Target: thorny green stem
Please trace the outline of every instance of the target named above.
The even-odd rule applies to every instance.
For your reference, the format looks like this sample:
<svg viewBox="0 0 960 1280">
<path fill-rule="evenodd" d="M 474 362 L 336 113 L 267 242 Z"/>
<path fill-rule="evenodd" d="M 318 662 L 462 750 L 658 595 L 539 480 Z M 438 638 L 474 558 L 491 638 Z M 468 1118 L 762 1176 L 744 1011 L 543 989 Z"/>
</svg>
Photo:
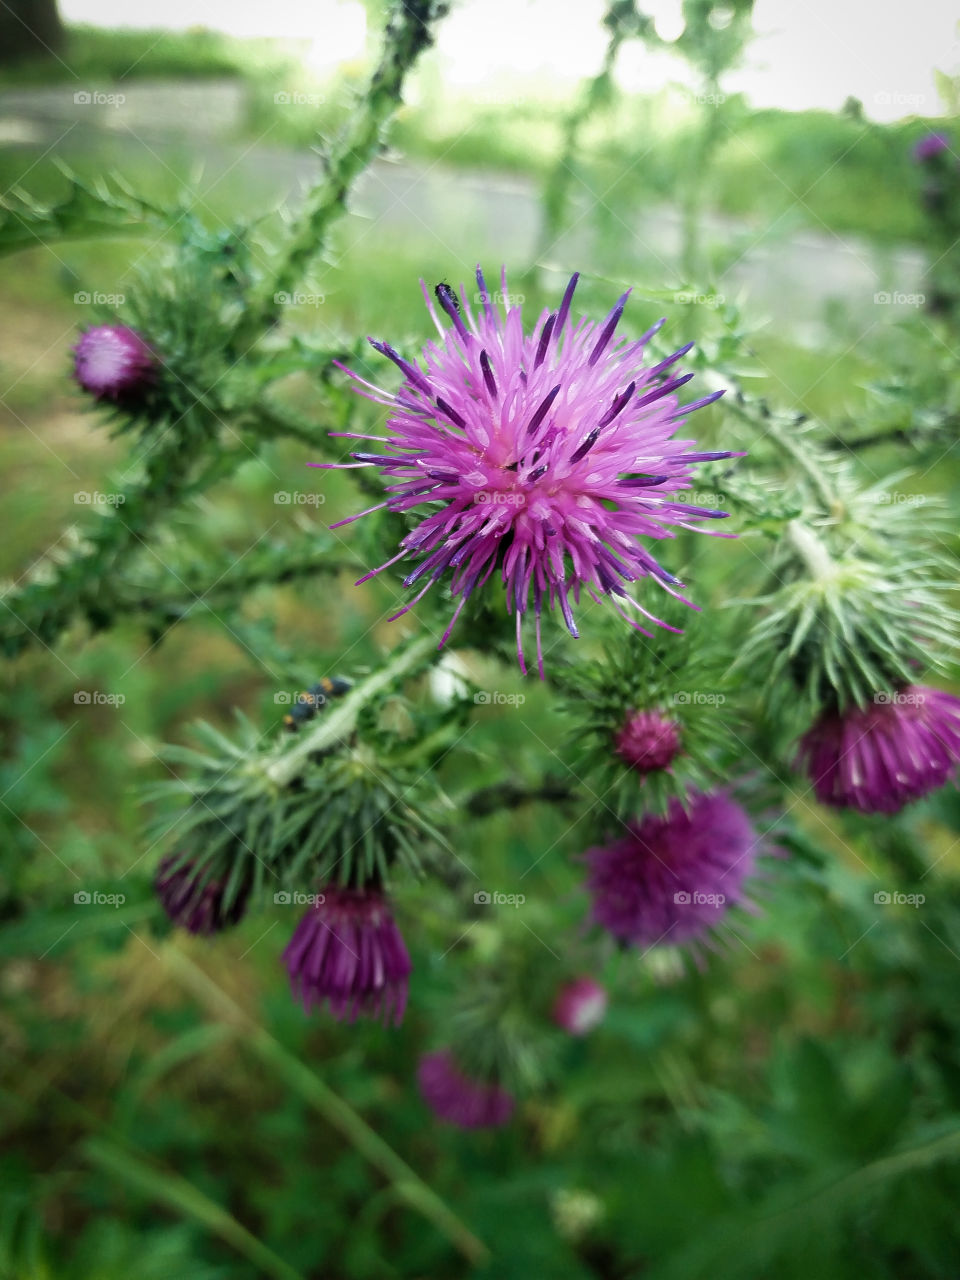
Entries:
<svg viewBox="0 0 960 1280">
<path fill-rule="evenodd" d="M 291 746 L 281 749 L 281 754 L 266 765 L 266 776 L 276 787 L 285 787 L 299 775 L 311 757 L 334 746 L 352 732 L 360 710 L 398 679 L 407 674 L 421 664 L 435 647 L 435 638 L 429 634 L 421 634 L 391 655 L 383 667 L 355 685 L 351 691 L 321 718 Z"/>
</svg>

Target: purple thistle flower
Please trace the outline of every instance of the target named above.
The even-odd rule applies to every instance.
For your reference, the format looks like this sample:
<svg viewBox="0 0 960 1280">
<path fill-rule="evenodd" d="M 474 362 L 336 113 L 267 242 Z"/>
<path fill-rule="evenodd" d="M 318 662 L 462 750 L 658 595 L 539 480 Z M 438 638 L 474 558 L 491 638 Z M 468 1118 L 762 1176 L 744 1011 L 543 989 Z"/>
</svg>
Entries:
<svg viewBox="0 0 960 1280">
<path fill-rule="evenodd" d="M 518 661 L 525 672 L 521 625 L 533 601 L 539 673 L 543 674 L 541 631 L 542 608 L 559 609 L 572 636 L 578 635 L 571 605 L 585 591 L 593 600 L 613 596 L 615 609 L 637 630 L 645 629 L 624 611 L 629 608 L 657 625 L 666 626 L 631 595 L 627 585 L 651 576 L 673 596 L 680 581 L 663 568 L 640 538 L 660 540 L 727 513 L 675 501 L 677 492 L 690 489 L 694 464 L 739 455 L 696 452 L 693 441 L 672 438 L 690 412 L 719 398 L 721 391 L 682 407 L 675 393 L 694 375 L 677 376 L 676 364 L 693 344 L 656 363 L 643 363 L 647 344 L 663 320 L 636 341 L 613 337 L 629 294 L 624 294 L 603 322 L 572 318 L 571 303 L 578 276 L 573 275 L 557 312 L 543 312 L 529 334 L 524 333 L 520 305 L 495 309 L 478 266 L 479 309 L 474 314 L 462 288 L 459 301 L 448 285 L 437 286 L 437 299 L 452 327 L 443 327 L 425 285 L 424 297 L 441 339 L 424 346 L 425 369 L 405 359 L 389 345 L 369 339 L 404 375 L 399 391 L 392 395 L 348 371 L 362 395 L 388 408 L 387 436 L 345 435 L 375 442 L 376 452 L 353 452 L 354 463 L 315 466 L 377 466 L 387 482 L 386 500 L 340 524 L 382 508 L 407 513 L 431 503 L 433 509 L 401 540 L 398 554 L 360 579 L 361 583 L 408 556 L 419 559 L 403 585 L 421 584 L 414 598 L 395 617 L 409 611 L 437 581 L 447 576 L 457 604 L 440 646 L 446 642 L 467 600 L 497 572 L 505 588 L 507 611 L 516 615 Z"/>
<path fill-rule="evenodd" d="M 418 1068 L 418 1083 L 422 1098 L 438 1118 L 463 1129 L 474 1129 L 504 1126 L 511 1118 L 515 1104 L 514 1098 L 498 1084 L 474 1079 L 464 1073 L 448 1048 L 422 1056 Z"/>
<path fill-rule="evenodd" d="M 627 834 L 609 845 L 589 849 L 584 856 L 589 869 L 587 888 L 593 897 L 591 919 L 614 935 L 620 942 L 646 948 L 658 944 L 700 943 L 733 905 L 746 904 L 743 886 L 755 869 L 758 840 L 747 813 L 723 792 L 691 795 L 686 810 L 677 798 L 670 801 L 666 815 L 648 815 L 629 824 Z"/>
<path fill-rule="evenodd" d="M 602 1022 L 607 1010 L 608 999 L 606 990 L 592 978 L 584 976 L 565 984 L 558 993 L 553 1006 L 553 1018 L 556 1024 L 573 1036 L 582 1036 L 593 1030 Z"/>
<path fill-rule="evenodd" d="M 950 148 L 950 139 L 942 132 L 931 132 L 918 139 L 913 145 L 912 152 L 914 160 L 918 163 L 925 163 Z"/>
<path fill-rule="evenodd" d="M 357 890 L 328 884 L 299 924 L 282 957 L 289 973 L 293 992 L 307 1011 L 327 1003 L 334 1018 L 353 1022 L 360 1016 L 378 1018 L 400 1025 L 406 1007 L 411 960 L 381 889 L 371 886 Z"/>
<path fill-rule="evenodd" d="M 154 883 L 155 891 L 164 909 L 171 921 L 193 934 L 209 936 L 238 923 L 245 913 L 251 887 L 249 877 L 244 880 L 230 908 L 225 910 L 224 903 L 226 884 L 223 879 L 203 876 L 192 861 L 182 862 L 179 855 L 173 855 L 161 861 Z"/>
<path fill-rule="evenodd" d="M 640 774 L 666 769 L 678 753 L 680 746 L 679 726 L 655 710 L 632 711 L 615 738 L 615 750 L 628 766 Z"/>
<path fill-rule="evenodd" d="M 85 331 L 74 348 L 75 377 L 81 387 L 99 399 L 119 402 L 133 398 L 154 380 L 157 364 L 155 356 L 141 335 L 127 326 L 115 325 L 98 325 Z"/>
<path fill-rule="evenodd" d="M 912 684 L 868 706 L 824 714 L 801 739 L 796 765 L 805 769 L 820 802 L 834 807 L 857 809 L 865 813 L 893 813 L 944 785 L 960 764 L 960 699 L 937 689 Z"/>
</svg>

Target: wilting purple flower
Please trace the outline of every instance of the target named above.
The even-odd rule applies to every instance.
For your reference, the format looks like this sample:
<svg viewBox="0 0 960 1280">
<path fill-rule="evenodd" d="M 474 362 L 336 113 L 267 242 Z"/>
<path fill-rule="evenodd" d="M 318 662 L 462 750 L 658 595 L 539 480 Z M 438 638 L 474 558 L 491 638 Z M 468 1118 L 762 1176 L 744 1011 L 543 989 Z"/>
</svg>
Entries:
<svg viewBox="0 0 960 1280">
<path fill-rule="evenodd" d="M 155 891 L 166 913 L 174 923 L 194 934 L 209 936 L 237 923 L 245 913 L 251 887 L 249 877 L 243 880 L 229 910 L 224 906 L 226 885 L 225 879 L 205 875 L 202 869 L 198 871 L 192 861 L 182 862 L 178 854 L 164 859 L 159 866 L 154 885 Z"/>
<path fill-rule="evenodd" d="M 335 1019 L 353 1021 L 359 1016 L 379 1018 L 400 1025 L 406 1007 L 411 960 L 382 891 L 374 887 L 351 889 L 327 885 L 299 924 L 283 955 L 294 993 L 308 1011 L 327 1002 Z"/>
<path fill-rule="evenodd" d="M 678 753 L 680 744 L 679 730 L 676 723 L 655 710 L 632 711 L 615 738 L 615 751 L 636 772 L 643 774 L 667 768 Z"/>
<path fill-rule="evenodd" d="M 804 768 L 821 803 L 841 808 L 854 808 L 866 813 L 893 813 L 945 784 L 960 763 L 960 699 L 941 690 L 912 684 L 868 706 L 823 715 L 801 739 L 797 763 Z"/>
<path fill-rule="evenodd" d="M 606 1012 L 608 1001 L 606 990 L 591 977 L 581 977 L 564 985 L 558 993 L 553 1006 L 553 1018 L 556 1024 L 573 1036 L 581 1036 L 596 1028 L 602 1021 Z"/>
<path fill-rule="evenodd" d="M 85 331 L 74 348 L 75 377 L 81 387 L 99 399 L 121 401 L 133 398 L 152 382 L 156 371 L 156 358 L 141 335 L 127 326 L 115 325 L 98 325 Z"/>
<path fill-rule="evenodd" d="M 940 132 L 931 132 L 918 139 L 914 144 L 912 151 L 914 160 L 919 163 L 925 163 L 950 148 L 950 140 L 946 135 Z"/>
<path fill-rule="evenodd" d="M 506 1125 L 513 1113 L 515 1102 L 512 1096 L 498 1084 L 474 1079 L 464 1073 L 448 1048 L 422 1056 L 418 1068 L 418 1082 L 422 1098 L 438 1118 L 464 1129 L 473 1129 Z"/>
<path fill-rule="evenodd" d="M 727 513 L 673 500 L 691 486 L 694 464 L 735 455 L 694 451 L 694 441 L 673 439 L 689 412 L 719 398 L 719 391 L 681 408 L 676 393 L 693 375 L 678 375 L 675 367 L 693 343 L 654 363 L 644 363 L 647 344 L 663 320 L 636 341 L 613 337 L 629 294 L 624 294 L 604 321 L 574 320 L 570 308 L 578 276 L 573 275 L 557 312 L 542 312 L 530 334 L 524 334 L 520 305 L 495 309 L 478 266 L 478 312 L 444 283 L 435 294 L 452 327 L 444 329 L 425 286 L 424 297 L 441 339 L 423 348 L 424 369 L 382 342 L 370 341 L 402 371 L 404 381 L 393 395 L 347 371 L 368 398 L 389 408 L 385 437 L 338 433 L 375 442 L 375 452 L 353 452 L 354 463 L 313 465 L 377 466 L 387 482 L 386 500 L 349 520 L 382 508 L 407 513 L 428 504 L 433 508 L 401 539 L 399 553 L 358 581 L 364 581 L 408 556 L 419 559 L 403 585 L 423 584 L 397 617 L 411 609 L 436 582 L 448 575 L 457 605 L 440 645 L 446 642 L 468 598 L 499 570 L 508 611 L 516 614 L 518 660 L 525 671 L 521 628 L 532 599 L 539 669 L 542 676 L 541 613 L 559 607 L 571 635 L 578 636 L 570 598 L 613 596 L 615 609 L 638 630 L 644 629 L 623 611 L 626 606 L 658 625 L 664 625 L 629 593 L 627 585 L 650 575 L 673 596 L 680 581 L 661 567 L 641 538 L 660 540 Z"/>
<path fill-rule="evenodd" d="M 592 896 L 592 919 L 622 942 L 642 947 L 702 941 L 732 906 L 744 902 L 744 884 L 755 869 L 758 840 L 747 813 L 724 793 L 692 794 L 686 810 L 678 799 L 671 800 L 665 816 L 649 814 L 629 824 L 627 834 L 610 844 L 589 849 L 584 856 L 589 869 L 587 887 Z"/>
</svg>

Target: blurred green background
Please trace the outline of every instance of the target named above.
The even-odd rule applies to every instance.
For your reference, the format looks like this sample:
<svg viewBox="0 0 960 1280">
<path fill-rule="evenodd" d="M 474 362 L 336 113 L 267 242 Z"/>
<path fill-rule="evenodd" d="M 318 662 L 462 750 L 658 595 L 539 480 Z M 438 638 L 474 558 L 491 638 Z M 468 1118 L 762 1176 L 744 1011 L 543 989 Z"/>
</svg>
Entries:
<svg viewBox="0 0 960 1280">
<path fill-rule="evenodd" d="M 198 602 L 188 623 L 156 638 L 136 626 L 31 652 L 2 668 L 0 783 L 0 1275 L 25 1278 L 377 1277 L 890 1277 L 956 1277 L 960 1139 L 960 1022 L 956 997 L 960 939 L 960 809 L 954 789 L 884 824 L 826 816 L 797 785 L 790 808 L 809 844 L 772 876 L 762 907 L 701 971 L 668 957 L 610 957 L 613 1008 L 599 1032 L 564 1049 L 564 1069 L 503 1133 L 462 1135 L 434 1123 L 412 1084 L 417 1054 L 443 1037 L 441 997 L 455 977 L 432 937 L 430 889 L 401 892 L 397 911 L 415 962 L 415 997 L 401 1031 L 307 1019 L 291 1000 L 278 958 L 291 928 L 287 908 L 266 906 L 213 944 L 173 935 L 150 894 L 156 854 L 143 842 L 137 786 L 162 772 L 153 755 L 160 741 L 183 741 L 195 716 L 226 726 L 239 706 L 266 729 L 282 716 L 273 696 L 304 663 L 322 674 L 372 665 L 405 624 L 374 624 L 388 595 L 352 590 L 346 577 L 253 593 L 229 626 Z M 677 294 L 736 300 L 750 324 L 750 390 L 846 430 L 862 422 L 894 355 L 929 340 L 899 328 L 917 317 L 874 305 L 875 289 L 911 292 L 922 281 L 925 249 L 919 178 L 908 154 L 925 121 L 875 123 L 853 102 L 843 112 L 755 110 L 734 93 L 715 109 L 721 137 L 704 187 L 702 270 L 694 281 L 681 261 L 680 214 L 702 118 L 677 92 L 612 93 L 589 113 L 569 161 L 568 230 L 544 247 L 542 202 L 582 89 L 503 84 L 478 97 L 450 92 L 429 53 L 390 137 L 391 150 L 364 179 L 292 322 L 323 337 L 371 333 L 413 348 L 429 331 L 416 280 L 467 279 L 476 261 L 507 264 L 535 304 L 581 267 L 591 310 L 611 304 L 623 280 L 639 285 L 629 316 L 638 331 L 665 310 L 672 336 L 722 340 L 723 301 L 698 310 Z M 58 158 L 89 179 L 115 169 L 133 189 L 167 199 L 185 190 L 211 229 L 289 198 L 318 172 L 310 141 L 342 120 L 367 68 L 361 58 L 318 80 L 287 42 L 246 41 L 209 32 L 129 32 L 70 27 L 59 58 L 24 59 L 0 71 L 0 191 L 20 186 L 45 200 L 64 187 Z M 69 380 L 69 350 L 90 311 L 78 293 L 121 294 L 137 263 L 163 250 L 151 235 L 34 247 L 5 260 L 0 299 L 0 469 L 5 497 L 0 573 L 16 580 L 92 518 L 75 495 L 111 491 L 128 462 Z M 575 964 L 584 905 L 568 819 L 544 805 L 486 819 L 469 841 L 490 887 L 528 895 L 523 924 Z M 200 544 L 245 555 L 261 536 L 346 515 L 356 503 L 343 483 L 323 480 L 323 507 L 277 506 L 276 489 L 310 490 L 302 447 L 271 444 L 184 516 Z M 492 707 L 442 774 L 450 793 L 497 778 L 504 759 L 524 778 L 559 741 L 550 695 L 511 676 L 527 697 L 523 717 Z M 387 1174 L 327 1090 L 360 1115 L 494 1254 L 488 1263 L 443 1235 L 416 1210 L 423 1188 Z M 957 452 L 950 448 L 915 483 L 958 500 Z M 76 85 L 125 95 L 124 110 L 71 111 Z M 520 922 L 477 923 L 470 945 L 489 955 Z M 928 907 L 875 908 L 875 891 L 920 887 Z M 75 906 L 78 888 L 125 895 L 120 907 Z M 110 690 L 123 706 L 77 704 L 77 690 Z M 868 454 L 878 476 L 897 458 L 892 448 Z"/>
</svg>

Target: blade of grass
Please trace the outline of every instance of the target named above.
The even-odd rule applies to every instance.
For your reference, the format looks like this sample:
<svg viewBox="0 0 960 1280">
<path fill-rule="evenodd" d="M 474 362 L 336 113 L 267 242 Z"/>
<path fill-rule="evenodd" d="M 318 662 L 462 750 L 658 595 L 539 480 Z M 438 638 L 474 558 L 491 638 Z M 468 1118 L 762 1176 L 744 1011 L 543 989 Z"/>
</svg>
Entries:
<svg viewBox="0 0 960 1280">
<path fill-rule="evenodd" d="M 277 1075 L 353 1145 L 358 1152 L 386 1177 L 402 1200 L 428 1220 L 473 1264 L 485 1263 L 490 1257 L 488 1249 L 449 1207 L 379 1135 L 345 1102 L 256 1022 L 183 953 L 169 946 L 164 952 L 164 960 L 173 974 L 213 1016 L 243 1029 L 244 1043 L 270 1065 Z"/>
</svg>

